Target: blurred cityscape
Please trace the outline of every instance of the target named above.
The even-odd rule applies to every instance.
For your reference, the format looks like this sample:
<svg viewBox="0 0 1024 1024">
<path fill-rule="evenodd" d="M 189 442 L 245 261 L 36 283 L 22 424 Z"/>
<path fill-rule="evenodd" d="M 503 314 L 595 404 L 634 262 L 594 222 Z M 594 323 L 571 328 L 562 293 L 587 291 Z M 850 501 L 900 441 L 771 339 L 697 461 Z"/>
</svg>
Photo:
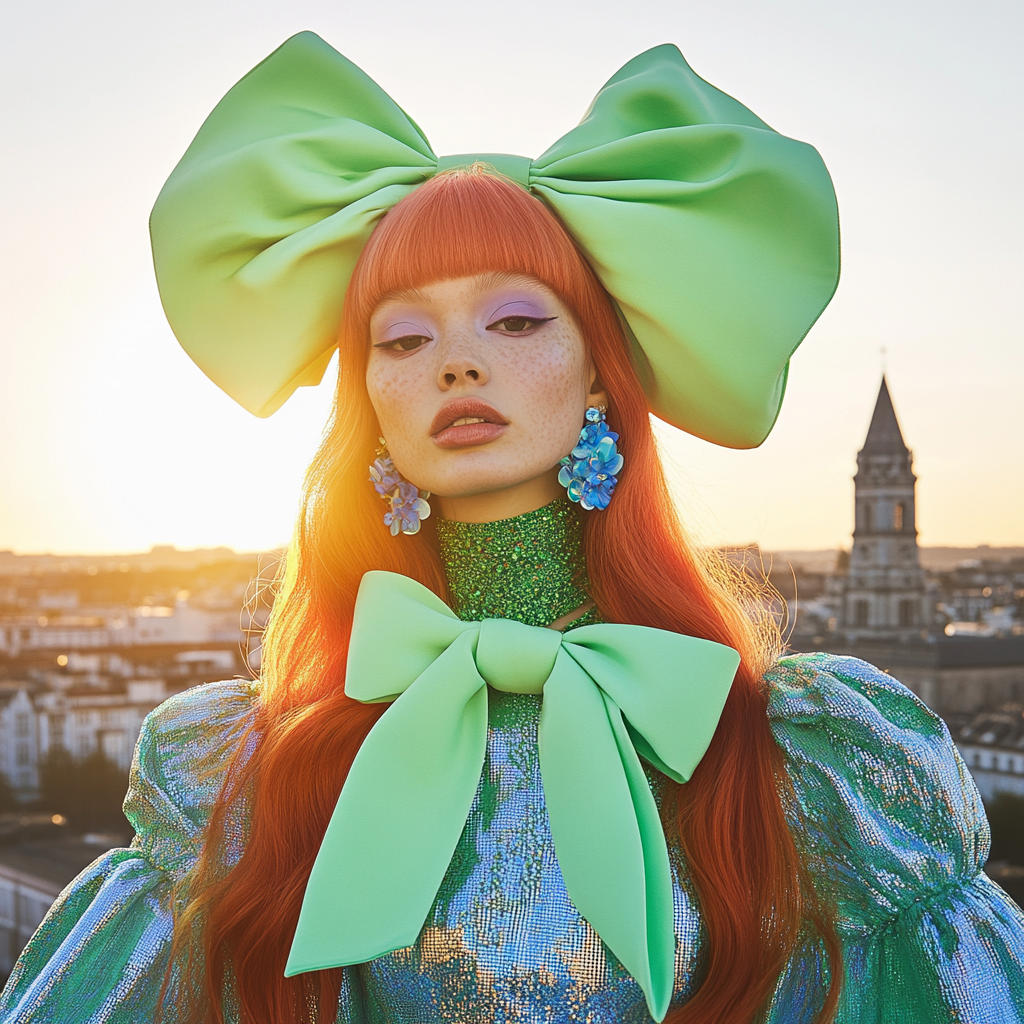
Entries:
<svg viewBox="0 0 1024 1024">
<path fill-rule="evenodd" d="M 258 672 L 259 636 L 269 612 L 271 583 L 281 553 L 237 554 L 228 548 L 182 551 L 164 545 L 144 554 L 104 557 L 0 554 L 0 976 L 4 975 L 60 890 L 101 851 L 130 841 L 131 830 L 120 809 L 135 743 L 145 716 L 166 698 L 198 684 Z M 917 544 L 915 482 L 911 457 L 883 379 L 855 478 L 855 529 L 849 550 L 762 552 L 755 547 L 729 549 L 726 556 L 773 587 L 792 650 L 855 654 L 891 672 L 945 718 L 989 809 L 995 842 L 988 871 L 1019 900 L 1024 899 L 1024 548 L 922 548 Z"/>
<path fill-rule="evenodd" d="M 55 897 L 82 869 L 107 849 L 128 844 L 133 832 L 121 811 L 133 751 L 145 716 L 168 697 L 201 683 L 256 673 L 259 661 L 259 636 L 269 612 L 268 588 L 281 553 L 238 554 L 226 548 L 180 552 L 168 545 L 140 555 L 109 557 L 20 556 L 0 551 L 0 978 L 4 978 Z"/>
</svg>

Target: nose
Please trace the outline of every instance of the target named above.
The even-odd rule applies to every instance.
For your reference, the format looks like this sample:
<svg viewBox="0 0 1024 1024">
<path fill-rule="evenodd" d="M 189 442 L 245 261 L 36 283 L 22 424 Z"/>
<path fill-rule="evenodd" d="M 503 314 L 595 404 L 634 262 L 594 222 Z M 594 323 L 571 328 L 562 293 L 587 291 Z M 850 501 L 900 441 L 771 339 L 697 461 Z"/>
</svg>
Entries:
<svg viewBox="0 0 1024 1024">
<path fill-rule="evenodd" d="M 443 392 L 460 385 L 479 386 L 487 383 L 489 379 L 489 371 L 477 346 L 473 345 L 466 339 L 458 339 L 445 347 L 438 373 L 438 386 Z"/>
</svg>

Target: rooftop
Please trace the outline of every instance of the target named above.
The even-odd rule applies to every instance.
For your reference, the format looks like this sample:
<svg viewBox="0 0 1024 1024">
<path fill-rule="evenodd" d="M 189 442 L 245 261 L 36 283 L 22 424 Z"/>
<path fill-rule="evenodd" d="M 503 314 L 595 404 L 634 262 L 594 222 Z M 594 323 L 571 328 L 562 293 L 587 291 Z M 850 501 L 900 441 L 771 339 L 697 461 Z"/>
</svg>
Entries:
<svg viewBox="0 0 1024 1024">
<path fill-rule="evenodd" d="M 846 644 L 837 637 L 829 639 L 829 647 L 833 653 L 854 655 L 897 675 L 899 667 L 958 668 L 974 668 L 1024 665 L 1024 637 L 1017 636 L 1007 637 L 941 636 L 936 638 L 904 642 L 865 640 Z"/>
<path fill-rule="evenodd" d="M 1007 750 L 1024 751 L 1024 705 L 1017 703 L 1008 703 L 996 708 L 985 709 L 970 717 L 957 722 L 951 721 L 950 726 L 954 739 L 961 743 Z"/>
<path fill-rule="evenodd" d="M 115 837 L 86 836 L 51 839 L 29 839 L 9 845 L 0 845 L 0 869 L 6 867 L 25 875 L 33 876 L 41 881 L 44 887 L 54 890 L 55 894 L 64 888 L 85 868 L 116 843 Z"/>
</svg>

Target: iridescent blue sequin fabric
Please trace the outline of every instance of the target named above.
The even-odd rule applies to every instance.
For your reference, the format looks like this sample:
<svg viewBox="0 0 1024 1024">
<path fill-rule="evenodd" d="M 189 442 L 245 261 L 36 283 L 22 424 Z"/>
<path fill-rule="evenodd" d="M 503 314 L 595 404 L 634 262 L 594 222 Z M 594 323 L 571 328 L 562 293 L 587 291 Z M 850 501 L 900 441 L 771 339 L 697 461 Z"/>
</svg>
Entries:
<svg viewBox="0 0 1024 1024">
<path fill-rule="evenodd" d="M 941 721 L 894 679 L 859 661 L 822 654 L 784 657 L 769 675 L 770 720 L 797 794 L 792 827 L 820 890 L 837 909 L 846 979 L 838 1019 L 841 1024 L 1010 1024 L 1024 1020 L 1024 914 L 980 871 L 988 851 L 988 829 L 977 792 Z M 347 970 L 336 1020 L 341 1024 L 650 1024 L 642 993 L 567 899 L 551 839 L 536 755 L 540 697 L 491 692 L 487 757 L 473 809 L 434 906 L 416 945 Z M 1 1024 L 131 1024 L 152 1020 L 168 957 L 171 887 L 195 861 L 226 758 L 252 719 L 255 698 L 245 682 L 233 681 L 196 688 L 168 701 L 149 716 L 140 738 L 125 808 L 138 834 L 130 849 L 109 852 L 79 876 L 62 895 L 24 952 L 0 1000 Z M 499 614 L 539 624 L 572 612 L 588 599 L 575 514 L 566 501 L 497 525 L 442 524 L 439 534 L 456 610 L 466 619 Z M 699 984 L 705 949 L 699 906 L 681 859 L 675 854 L 676 1006 Z M 767 1019 L 771 1024 L 804 1024 L 812 1019 L 822 967 L 812 949 L 796 957 L 780 980 Z M 237 843 L 244 842 L 245 808 L 237 811 Z M 168 1024 L 179 1019 L 173 1004 L 163 1008 Z M 649 772 L 656 796 L 662 782 Z"/>
</svg>

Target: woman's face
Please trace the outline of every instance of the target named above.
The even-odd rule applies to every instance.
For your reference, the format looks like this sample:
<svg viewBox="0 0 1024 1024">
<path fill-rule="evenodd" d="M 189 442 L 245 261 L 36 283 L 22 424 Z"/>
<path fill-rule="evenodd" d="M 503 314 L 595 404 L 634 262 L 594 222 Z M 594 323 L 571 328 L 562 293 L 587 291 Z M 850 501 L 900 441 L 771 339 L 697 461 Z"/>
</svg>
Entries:
<svg viewBox="0 0 1024 1024">
<path fill-rule="evenodd" d="M 504 518 L 541 507 L 561 493 L 556 477 L 558 464 L 576 443 L 588 404 L 606 404 L 604 393 L 593 391 L 596 376 L 582 334 L 571 313 L 550 289 L 528 276 L 487 274 L 438 282 L 385 299 L 371 317 L 367 388 L 395 467 L 411 482 L 437 496 L 443 517 L 475 522 Z"/>
</svg>

